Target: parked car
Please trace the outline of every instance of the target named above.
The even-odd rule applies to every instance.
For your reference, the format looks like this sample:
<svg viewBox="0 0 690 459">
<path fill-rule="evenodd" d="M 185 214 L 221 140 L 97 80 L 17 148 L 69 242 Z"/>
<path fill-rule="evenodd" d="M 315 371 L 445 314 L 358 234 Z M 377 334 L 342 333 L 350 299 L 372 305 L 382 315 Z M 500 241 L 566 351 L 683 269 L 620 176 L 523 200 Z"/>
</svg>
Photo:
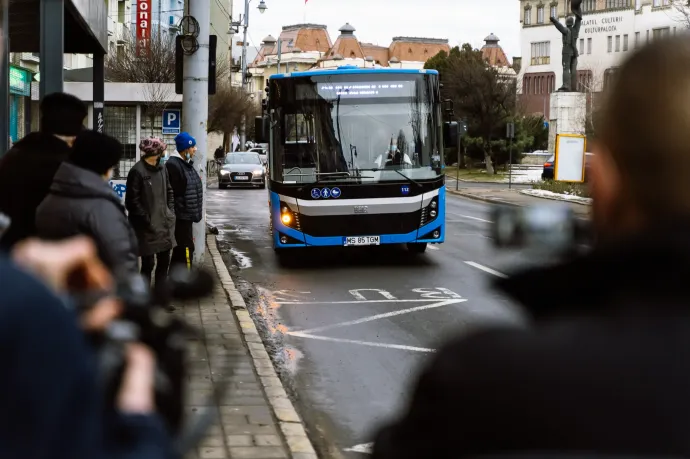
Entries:
<svg viewBox="0 0 690 459">
<path fill-rule="evenodd" d="M 542 180 L 554 180 L 555 172 L 555 155 L 551 155 L 547 161 L 543 164 Z M 595 155 L 592 153 L 585 153 L 585 170 L 584 181 L 587 182 L 588 180 L 588 172 L 590 164 L 591 158 Z"/>
<path fill-rule="evenodd" d="M 264 165 L 258 153 L 254 152 L 233 152 L 226 156 L 224 164 L 218 173 L 218 181 L 220 190 L 232 186 L 248 186 L 265 188 L 266 184 L 266 175 Z"/>
</svg>

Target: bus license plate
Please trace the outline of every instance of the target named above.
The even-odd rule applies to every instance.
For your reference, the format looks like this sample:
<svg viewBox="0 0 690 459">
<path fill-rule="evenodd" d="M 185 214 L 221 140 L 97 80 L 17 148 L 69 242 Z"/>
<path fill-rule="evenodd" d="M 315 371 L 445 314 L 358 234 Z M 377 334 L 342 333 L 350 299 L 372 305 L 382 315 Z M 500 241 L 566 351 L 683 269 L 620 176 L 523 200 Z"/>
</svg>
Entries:
<svg viewBox="0 0 690 459">
<path fill-rule="evenodd" d="M 247 176 L 236 176 L 235 178 L 234 176 L 235 181 L 248 181 L 249 179 L 249 177 Z"/>
<path fill-rule="evenodd" d="M 357 237 L 348 237 L 344 238 L 344 246 L 361 246 L 380 245 L 380 236 L 361 236 Z"/>
</svg>

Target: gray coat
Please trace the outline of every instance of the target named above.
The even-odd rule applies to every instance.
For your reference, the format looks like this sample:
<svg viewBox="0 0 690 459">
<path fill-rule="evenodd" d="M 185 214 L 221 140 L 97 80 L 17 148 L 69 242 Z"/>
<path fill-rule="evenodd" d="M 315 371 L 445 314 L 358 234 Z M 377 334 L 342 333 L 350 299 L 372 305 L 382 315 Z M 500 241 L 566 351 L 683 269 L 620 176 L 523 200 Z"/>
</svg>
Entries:
<svg viewBox="0 0 690 459">
<path fill-rule="evenodd" d="M 153 166 L 141 159 L 129 172 L 127 182 L 125 202 L 131 223 L 135 230 L 139 243 L 139 256 L 147 256 L 170 250 L 176 246 L 174 234 L 175 225 L 174 200 L 173 192 L 166 169 L 163 165 Z"/>
<path fill-rule="evenodd" d="M 136 238 L 126 216 L 120 199 L 105 180 L 98 174 L 65 162 L 58 168 L 48 194 L 36 211 L 36 230 L 39 237 L 51 240 L 60 240 L 79 235 L 86 235 L 92 238 L 96 244 L 101 259 L 112 272 L 138 272 L 137 247 Z"/>
</svg>

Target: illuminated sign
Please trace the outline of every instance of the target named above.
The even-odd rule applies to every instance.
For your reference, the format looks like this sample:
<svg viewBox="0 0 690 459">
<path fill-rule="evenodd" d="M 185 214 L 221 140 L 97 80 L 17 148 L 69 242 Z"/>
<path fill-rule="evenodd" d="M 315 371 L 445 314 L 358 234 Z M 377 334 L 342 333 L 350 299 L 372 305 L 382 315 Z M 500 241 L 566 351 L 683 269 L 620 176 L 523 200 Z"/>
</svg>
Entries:
<svg viewBox="0 0 690 459">
<path fill-rule="evenodd" d="M 359 82 L 337 83 L 317 83 L 317 89 L 319 96 L 327 99 L 348 98 L 406 98 L 415 97 L 416 81 L 376 81 L 374 82 Z"/>
<path fill-rule="evenodd" d="M 137 12 L 136 33 L 137 37 L 136 46 L 136 54 L 140 57 L 147 57 L 150 51 L 151 27 L 151 0 L 137 0 Z"/>
</svg>

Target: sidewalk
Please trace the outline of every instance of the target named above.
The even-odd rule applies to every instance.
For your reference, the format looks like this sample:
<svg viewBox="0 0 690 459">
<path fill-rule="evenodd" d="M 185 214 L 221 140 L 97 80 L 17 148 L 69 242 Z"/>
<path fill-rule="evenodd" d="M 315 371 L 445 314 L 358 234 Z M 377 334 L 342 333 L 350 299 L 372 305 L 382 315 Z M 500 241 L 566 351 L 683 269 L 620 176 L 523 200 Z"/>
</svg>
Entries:
<svg viewBox="0 0 690 459">
<path fill-rule="evenodd" d="M 457 191 L 451 187 L 446 187 L 449 193 L 468 198 L 496 204 L 519 206 L 553 205 L 558 204 L 569 206 L 579 218 L 589 218 L 591 213 L 591 206 L 562 201 L 558 201 L 532 196 L 521 194 L 519 189 L 497 188 L 463 188 L 461 184 L 459 191 Z"/>
<path fill-rule="evenodd" d="M 213 410 L 218 418 L 195 454 L 188 455 L 185 459 L 318 459 L 307 436 L 302 423 L 286 393 L 244 303 L 231 278 L 217 249 L 215 237 L 210 235 L 207 239 L 208 246 L 203 267 L 216 275 L 217 284 L 211 297 L 178 304 L 176 314 L 183 315 L 186 321 L 202 331 L 202 339 L 189 341 L 189 380 L 186 409 L 189 418 Z M 231 380 L 231 385 L 221 400 L 208 401 L 215 384 Z"/>
</svg>

